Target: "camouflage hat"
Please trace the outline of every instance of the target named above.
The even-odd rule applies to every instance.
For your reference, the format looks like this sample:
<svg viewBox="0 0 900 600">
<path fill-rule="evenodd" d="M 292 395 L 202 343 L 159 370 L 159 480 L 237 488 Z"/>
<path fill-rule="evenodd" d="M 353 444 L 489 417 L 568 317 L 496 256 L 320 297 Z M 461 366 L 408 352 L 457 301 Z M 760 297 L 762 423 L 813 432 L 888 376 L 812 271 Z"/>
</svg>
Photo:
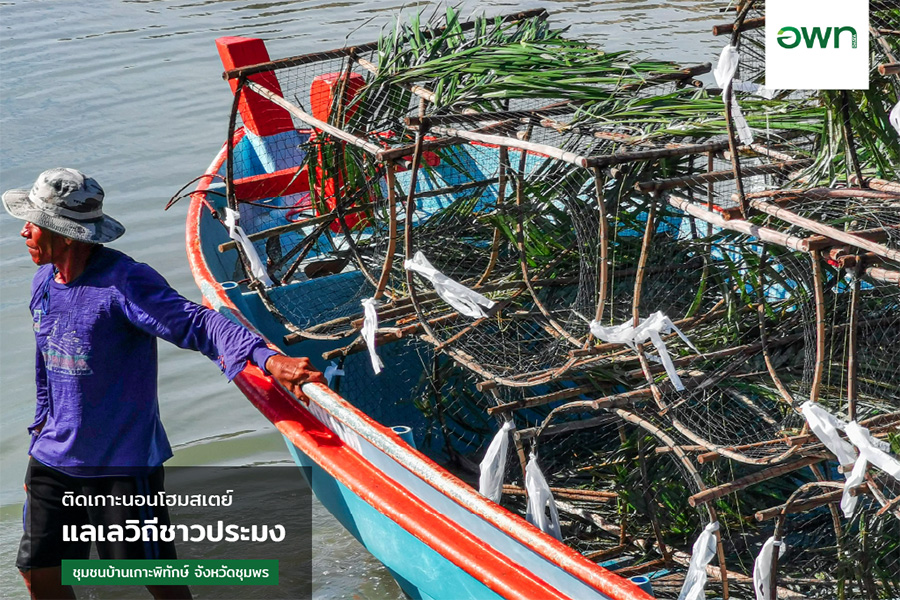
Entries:
<svg viewBox="0 0 900 600">
<path fill-rule="evenodd" d="M 102 207 L 104 193 L 100 185 L 93 179 L 74 169 L 66 168 L 55 168 L 42 172 L 30 190 L 10 190 L 2 194 L 2 204 L 10 215 L 75 240 L 90 243 L 105 243 L 116 239 L 124 233 L 125 229 L 121 223 L 103 214 Z"/>
</svg>

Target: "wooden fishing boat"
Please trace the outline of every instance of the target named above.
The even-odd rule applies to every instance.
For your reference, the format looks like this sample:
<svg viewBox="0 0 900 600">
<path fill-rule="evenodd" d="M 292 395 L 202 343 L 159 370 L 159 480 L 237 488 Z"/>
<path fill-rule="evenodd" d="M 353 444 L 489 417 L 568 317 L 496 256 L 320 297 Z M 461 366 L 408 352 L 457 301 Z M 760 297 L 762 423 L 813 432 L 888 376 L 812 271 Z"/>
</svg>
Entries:
<svg viewBox="0 0 900 600">
<path fill-rule="evenodd" d="M 411 27 L 369 44 L 272 61 L 258 39 L 222 38 L 216 42 L 235 98 L 227 140 L 192 194 L 186 236 L 191 267 L 207 304 L 257 331 L 284 353 L 309 356 L 330 380 L 330 386 L 308 385 L 300 402 L 250 366 L 235 380 L 246 396 L 280 431 L 318 498 L 414 598 L 638 598 L 701 597 L 708 577 L 717 597 L 832 597 L 836 589 L 888 594 L 898 583 L 892 550 L 900 519 L 890 446 L 900 419 L 896 359 L 883 351 L 900 341 L 898 185 L 870 175 L 895 172 L 899 147 L 877 122 L 858 155 L 821 159 L 826 112 L 816 98 L 741 100 L 743 126 L 736 123 L 729 79 L 722 99 L 701 89 L 694 77 L 711 70 L 710 64 L 685 67 L 572 44 L 545 26 L 546 12 L 537 10 L 461 24 L 450 11 L 444 29 Z M 860 456 L 877 456 L 883 471 L 845 489 L 829 442 L 810 434 L 809 411 L 842 410 L 861 429 Z M 744 5 L 729 32 L 756 36 L 751 1 Z M 864 498 L 842 524 L 835 506 L 851 496 Z M 837 164 L 842 162 L 849 185 L 828 187 Z M 778 564 L 782 538 L 799 545 L 792 557 Z M 482 456 L 480 493 L 470 484 Z M 865 538 L 861 554 L 848 550 L 856 535 Z M 519 460 L 506 461 L 506 433 Z M 651 339 L 662 365 L 647 361 Z M 837 549 L 822 563 L 820 547 Z"/>
<path fill-rule="evenodd" d="M 243 393 L 284 436 L 292 457 L 309 475 L 309 485 L 322 503 L 391 573 L 411 598 L 611 598 L 618 600 L 650 598 L 638 585 L 603 568 L 490 501 L 409 444 L 412 439 L 391 426 L 408 424 L 410 415 L 396 414 L 380 422 L 327 387 L 315 384 L 304 386 L 309 402 L 300 402 L 251 365 L 234 380 Z M 190 265 L 206 304 L 256 331 L 287 354 L 294 349 L 282 342 L 290 333 L 263 304 L 255 291 L 233 281 L 239 257 L 217 217 L 225 210 L 225 190 L 221 183 L 228 169 L 241 164 L 251 168 L 230 175 L 243 202 L 278 197 L 294 202 L 297 195 L 309 194 L 309 178 L 297 178 L 294 168 L 303 160 L 302 143 L 315 133 L 311 127 L 296 129 L 286 114 L 276 114 L 250 97 L 239 108 L 245 127 L 234 130 L 232 144 L 226 144 L 215 158 L 193 194 L 187 221 L 187 246 Z M 299 305 L 321 302 L 321 297 L 353 297 L 362 277 L 357 273 L 294 282 L 277 290 Z M 227 70 L 269 61 L 260 39 L 224 38 L 217 41 Z M 301 348 L 324 371 L 327 367 L 320 354 L 337 346 L 335 342 L 307 340 Z M 244 212 L 239 223 L 248 234 L 292 223 L 286 210 L 287 218 L 278 225 L 256 221 Z M 263 159 L 227 162 L 229 153 L 258 153 Z M 295 156 L 265 150 L 284 146 L 287 139 L 296 151 Z M 384 398 L 372 397 L 370 404 L 374 409 Z"/>
</svg>

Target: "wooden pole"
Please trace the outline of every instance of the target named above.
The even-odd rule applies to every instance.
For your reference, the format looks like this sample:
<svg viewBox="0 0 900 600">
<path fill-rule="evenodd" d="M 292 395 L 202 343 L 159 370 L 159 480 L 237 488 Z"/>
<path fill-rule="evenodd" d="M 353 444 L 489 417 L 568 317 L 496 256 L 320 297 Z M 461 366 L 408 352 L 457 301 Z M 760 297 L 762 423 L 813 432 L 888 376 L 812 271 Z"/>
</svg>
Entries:
<svg viewBox="0 0 900 600">
<path fill-rule="evenodd" d="M 710 62 L 684 68 L 674 73 L 669 73 L 652 76 L 641 82 L 637 83 L 631 83 L 621 86 L 620 91 L 632 91 L 651 85 L 673 81 L 679 81 L 692 78 L 695 75 L 701 75 L 710 72 L 712 68 Z"/>
<path fill-rule="evenodd" d="M 266 239 L 308 227 L 311 227 L 334 221 L 336 217 L 336 211 L 331 211 L 326 214 L 301 220 L 291 223 L 252 233 L 247 236 L 250 241 L 254 241 Z M 343 214 L 347 215 L 355 213 L 362 212 L 371 207 L 371 203 L 366 205 L 354 206 L 347 209 Z M 218 247 L 218 252 L 225 252 L 236 247 L 238 244 L 234 240 L 220 244 Z"/>
<path fill-rule="evenodd" d="M 710 182 L 714 182 L 731 180 L 737 177 L 733 170 L 731 171 L 718 171 L 697 175 L 687 176 L 658 180 L 653 180 L 636 183 L 635 190 L 643 192 L 658 192 L 680 187 L 687 187 L 706 184 Z M 796 168 L 804 167 L 813 161 L 806 159 L 780 162 L 757 166 L 753 166 L 741 169 L 742 176 L 746 177 L 777 173 Z"/>
<path fill-rule="evenodd" d="M 595 386 L 587 385 L 533 397 L 518 401 L 501 404 L 488 409 L 489 414 L 527 408 L 532 408 L 545 405 L 555 401 L 564 400 L 589 393 L 596 390 Z M 628 403 L 652 396 L 649 389 L 639 389 L 586 401 L 577 401 L 555 408 L 559 412 L 577 412 L 595 411 L 605 407 L 614 405 L 618 403 Z"/>
<path fill-rule="evenodd" d="M 422 126 L 416 131 L 416 146 L 413 156 L 409 190 L 405 209 L 404 240 L 404 252 L 405 260 L 411 260 L 413 256 L 413 217 L 416 210 L 415 189 L 416 191 L 417 178 L 422 157 L 422 143 L 430 125 L 424 120 Z M 423 325 L 428 336 L 433 339 L 435 335 L 432 329 L 428 326 L 427 321 L 421 306 L 415 284 L 413 271 L 406 268 L 406 280 L 408 294 L 419 320 Z"/>
<path fill-rule="evenodd" d="M 247 83 L 247 79 L 241 78 L 237 83 L 233 96 L 233 102 L 229 122 L 226 155 L 226 205 L 233 210 L 239 213 L 239 209 L 235 193 L 234 174 L 234 154 L 236 123 L 242 96 Z M 242 246 L 237 245 L 239 260 L 244 272 L 250 279 L 253 284 L 262 285 L 255 276 L 250 266 L 250 262 Z"/>
<path fill-rule="evenodd" d="M 392 163 L 388 162 L 385 165 L 385 175 L 388 194 L 389 222 L 389 240 L 381 275 L 377 284 L 375 292 L 373 297 L 376 299 L 382 296 L 389 280 L 393 265 L 394 255 L 396 251 L 398 231 L 397 233 L 396 187 L 395 168 Z"/>
<path fill-rule="evenodd" d="M 758 304 L 757 311 L 760 336 L 761 348 L 766 368 L 776 387 L 783 400 L 789 405 L 795 407 L 795 402 L 792 396 L 783 383 L 775 368 L 769 349 L 768 333 L 765 321 L 765 312 L 766 302 L 764 291 L 765 277 L 768 253 L 765 244 L 761 252 L 758 270 L 757 293 Z"/>
<path fill-rule="evenodd" d="M 586 500 L 598 502 L 607 502 L 618 498 L 618 494 L 615 492 L 602 491 L 586 489 L 566 488 L 551 487 L 550 490 L 554 495 L 561 498 L 579 500 Z M 503 485 L 503 493 L 506 494 L 522 496 L 526 495 L 526 491 L 523 487 L 512 485 Z"/>
<path fill-rule="evenodd" d="M 742 32 L 763 27 L 765 24 L 765 17 L 758 17 L 760 18 L 746 19 L 739 27 L 735 27 L 735 23 L 730 23 L 714 25 L 712 28 L 712 32 L 713 36 L 719 36 L 728 34 L 732 34 L 736 30 Z"/>
<path fill-rule="evenodd" d="M 877 178 L 868 178 L 861 182 L 853 174 L 850 181 L 851 185 L 855 185 L 858 186 L 864 183 L 870 188 L 876 190 L 898 193 L 900 193 L 900 183 Z"/>
<path fill-rule="evenodd" d="M 738 153 L 738 142 L 735 134 L 733 120 L 733 85 L 727 85 L 723 95 L 726 128 L 731 156 L 732 169 L 731 174 L 735 182 L 736 192 L 739 198 L 739 204 L 741 211 L 745 218 L 749 217 L 745 194 L 743 177 L 749 175 L 749 173 L 742 173 L 742 169 Z"/>
<path fill-rule="evenodd" d="M 577 108 L 570 103 L 566 103 L 549 105 L 545 107 L 527 110 L 519 110 L 476 112 L 461 114 L 435 115 L 428 117 L 432 125 L 441 126 L 459 123 L 465 123 L 508 120 L 523 120 L 527 122 L 533 121 L 535 117 L 540 117 L 546 115 L 560 115 L 574 112 Z M 419 126 L 421 120 L 417 117 L 408 117 L 403 119 L 408 127 L 415 128 Z"/>
<path fill-rule="evenodd" d="M 864 270 L 867 276 L 882 282 L 887 283 L 900 284 L 900 271 L 893 271 L 878 267 L 869 267 Z"/>
<path fill-rule="evenodd" d="M 497 208 L 502 209 L 504 202 L 507 184 L 509 166 L 508 151 L 508 147 L 500 147 L 499 153 Z M 499 248 L 503 235 L 499 227 L 495 227 L 493 233 L 489 261 L 483 273 L 476 284 L 476 287 L 482 285 L 489 277 L 499 257 Z"/>
<path fill-rule="evenodd" d="M 819 250 L 810 251 L 810 256 L 812 264 L 816 319 L 816 355 L 813 378 L 810 391 L 810 401 L 818 402 L 824 372 L 826 343 L 825 337 L 826 333 L 825 326 L 826 319 L 825 308 L 824 279 Z"/>
<path fill-rule="evenodd" d="M 762 341 L 724 349 L 706 353 L 693 354 L 673 359 L 673 365 L 678 366 L 688 365 L 697 360 L 702 359 L 706 361 L 729 357 L 738 354 L 745 353 L 749 354 L 763 349 L 764 345 Z M 803 334 L 795 334 L 770 341 L 769 344 L 777 346 L 792 343 L 803 338 Z M 650 374 L 658 374 L 664 372 L 666 368 L 662 365 L 655 365 L 649 368 Z M 639 376 L 643 371 L 643 369 L 636 369 L 623 374 L 627 377 L 631 378 Z"/>
<path fill-rule="evenodd" d="M 744 450 L 776 445 L 781 444 L 785 445 L 789 448 L 797 448 L 800 446 L 792 443 L 793 440 L 809 441 L 809 436 L 797 436 L 790 438 L 784 438 L 768 440 L 752 443 L 735 446 L 731 446 L 720 449 L 735 452 L 739 452 Z M 706 452 L 697 456 L 697 461 L 701 464 L 713 462 L 722 456 L 718 451 Z M 707 448 L 704 446 L 697 446 L 701 448 Z"/>
<path fill-rule="evenodd" d="M 743 219 L 733 219 L 727 220 L 719 213 L 711 211 L 693 203 L 689 200 L 671 193 L 667 198 L 669 204 L 686 212 L 691 215 L 716 226 L 745 234 L 759 239 L 765 242 L 774 243 L 783 247 L 803 252 L 808 252 L 808 247 L 806 239 L 776 231 L 765 227 L 758 226 Z"/>
<path fill-rule="evenodd" d="M 358 147 L 375 156 L 383 149 L 379 146 L 331 125 L 314 117 L 280 96 L 252 81 L 248 81 L 246 86 L 257 94 L 267 98 L 275 104 L 283 108 L 302 121 L 315 128 L 323 131 L 338 139 Z"/>
<path fill-rule="evenodd" d="M 378 49 L 378 41 L 348 47 L 340 48 L 270 61 L 226 71 L 222 77 L 227 80 L 260 72 L 274 70 L 349 56 L 359 52 L 372 51 Z M 547 15 L 546 9 L 536 8 L 506 15 L 501 17 L 503 23 L 512 22 Z M 442 33 L 447 28 L 437 28 L 422 32 L 423 36 L 430 38 Z M 475 27 L 477 21 L 468 21 L 458 24 L 461 31 L 469 31 Z"/>
<path fill-rule="evenodd" d="M 597 307 L 595 313 L 595 320 L 602 321 L 609 282 L 609 261 L 608 257 L 609 247 L 609 226 L 603 190 L 603 181 L 602 172 L 599 167 L 594 167 L 593 171 L 598 210 L 600 245 L 600 260 L 598 277 L 599 279 Z M 592 337 L 589 333 L 585 343 L 586 350 Z"/>
<path fill-rule="evenodd" d="M 703 153 L 720 151 L 728 147 L 728 143 L 720 141 L 701 144 L 691 144 L 629 152 L 618 152 L 603 156 L 593 156 L 588 158 L 589 167 L 605 167 L 623 163 L 670 157 L 676 157 Z"/>
<path fill-rule="evenodd" d="M 525 248 L 524 232 L 525 182 L 525 171 L 527 155 L 523 150 L 520 154 L 518 167 L 515 177 L 515 186 L 517 215 L 516 224 L 516 241 L 523 280 L 527 285 L 532 301 L 554 330 L 576 347 L 581 346 L 581 342 L 569 334 L 556 320 L 546 308 L 532 285 L 529 273 L 528 258 Z M 525 140 L 520 142 L 527 145 L 532 143 L 527 141 L 533 130 L 533 123 L 530 123 L 525 133 Z"/>
<path fill-rule="evenodd" d="M 834 198 L 858 198 L 896 200 L 900 200 L 900 190 L 893 190 L 888 186 L 876 187 L 878 181 L 883 180 L 870 179 L 865 181 L 871 185 L 873 189 L 855 188 L 837 188 L 817 187 L 804 190 L 800 189 L 784 189 L 764 190 L 747 194 L 748 199 L 786 199 L 804 202 Z M 850 177 L 852 182 L 860 181 L 855 175 Z M 732 198 L 737 199 L 733 194 Z"/>
<path fill-rule="evenodd" d="M 588 161 L 586 157 L 551 146 L 543 144 L 525 141 L 505 136 L 483 134 L 447 127 L 433 127 L 434 131 L 440 134 L 472 141 L 518 149 L 543 155 L 570 163 L 580 167 L 588 167 Z"/>
<path fill-rule="evenodd" d="M 838 490 L 813 497 L 803 501 L 790 504 L 786 504 L 759 511 L 755 513 L 755 519 L 760 522 L 776 518 L 782 514 L 794 514 L 808 511 L 833 502 L 840 502 L 843 495 L 843 490 Z"/>
<path fill-rule="evenodd" d="M 845 140 L 844 139 L 849 158 L 850 166 L 858 181 L 863 181 L 862 173 L 857 154 L 855 142 L 850 123 L 850 107 L 849 109 L 850 97 L 847 90 L 839 90 L 841 105 L 841 124 Z"/>
<path fill-rule="evenodd" d="M 384 328 L 379 331 L 376 338 L 376 345 L 380 346 L 397 341 L 403 338 L 417 333 L 423 329 L 423 321 L 414 323 L 402 327 Z M 358 338 L 348 345 L 344 347 L 331 350 L 322 353 L 322 356 L 325 361 L 354 354 L 368 350 L 364 339 Z M 424 322 L 429 325 L 436 325 L 460 318 L 459 313 L 453 312 L 428 320 Z"/>
<path fill-rule="evenodd" d="M 828 237 L 875 253 L 885 258 L 900 262 L 900 251 L 888 247 L 882 244 L 874 242 L 852 234 L 801 216 L 791 211 L 774 204 L 758 199 L 750 199 L 749 203 L 753 208 L 789 223 Z"/>
<path fill-rule="evenodd" d="M 709 503 L 717 499 L 755 484 L 764 481 L 795 471 L 815 463 L 821 462 L 825 459 L 819 457 L 806 457 L 791 462 L 774 466 L 758 472 L 712 488 L 707 489 L 690 497 L 688 501 L 691 506 L 696 506 Z"/>
</svg>

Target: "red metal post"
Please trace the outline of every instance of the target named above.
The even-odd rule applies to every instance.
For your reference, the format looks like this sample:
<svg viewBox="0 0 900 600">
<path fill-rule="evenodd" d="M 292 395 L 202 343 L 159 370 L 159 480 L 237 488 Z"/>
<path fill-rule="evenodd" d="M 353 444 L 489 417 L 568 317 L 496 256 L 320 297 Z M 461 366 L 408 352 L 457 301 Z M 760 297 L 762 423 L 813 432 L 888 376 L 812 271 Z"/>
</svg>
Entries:
<svg viewBox="0 0 900 600">
<path fill-rule="evenodd" d="M 295 129 L 292 120 L 288 112 L 250 91 L 245 90 L 240 101 L 239 109 L 245 128 L 257 136 L 267 136 Z M 225 70 L 229 70 L 270 61 L 269 56 L 263 40 L 256 38 L 232 37 L 223 37 L 216 40 L 216 45 Z M 279 95 L 283 95 L 274 71 L 252 74 L 248 79 L 266 88 Z M 237 88 L 237 80 L 233 79 L 229 81 L 233 93 Z"/>
</svg>

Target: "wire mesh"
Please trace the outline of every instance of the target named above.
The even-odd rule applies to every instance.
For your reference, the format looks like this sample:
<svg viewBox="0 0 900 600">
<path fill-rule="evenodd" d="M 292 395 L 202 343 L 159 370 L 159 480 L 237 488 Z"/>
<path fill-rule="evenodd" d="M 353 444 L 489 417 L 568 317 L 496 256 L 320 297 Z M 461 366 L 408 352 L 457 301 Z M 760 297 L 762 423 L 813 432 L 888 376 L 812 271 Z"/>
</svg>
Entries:
<svg viewBox="0 0 900 600">
<path fill-rule="evenodd" d="M 769 100 L 738 92 L 742 110 L 757 139 L 740 145 L 718 95 L 699 88 L 695 79 L 711 66 L 684 67 L 625 52 L 604 52 L 564 38 L 540 11 L 461 24 L 451 9 L 442 22 L 400 24 L 376 44 L 273 62 L 254 72 L 233 73 L 238 89 L 225 190 L 274 284 L 265 287 L 247 266 L 247 251 L 238 249 L 234 278 L 248 285 L 290 332 L 285 341 L 334 340 L 326 358 L 368 373 L 362 300 L 377 300 L 376 348 L 392 375 L 341 377 L 339 390 L 381 422 L 412 421 L 425 448 L 471 478 L 500 421 L 515 421 L 514 451 L 507 461 L 503 506 L 524 514 L 524 467 L 533 450 L 561 508 L 563 542 L 624 574 L 651 574 L 658 598 L 677 598 L 698 532 L 718 521 L 717 554 L 707 590 L 716 597 L 749 597 L 755 557 L 769 536 L 781 537 L 792 550 L 777 561 L 778 596 L 893 598 L 899 585 L 897 481 L 872 468 L 852 518 L 837 514 L 845 476 L 829 451 L 809 429 L 800 406 L 810 400 L 846 421 L 858 421 L 895 458 L 898 449 L 900 284 L 900 143 L 884 124 L 899 90 L 896 76 L 875 71 L 870 92 L 783 93 Z M 759 83 L 764 71 L 763 2 L 739 5 L 730 39 L 741 51 L 740 79 Z M 441 274 L 494 302 L 481 316 L 470 317 L 436 291 L 433 280 L 407 268 L 419 253 Z M 872 54 L 878 64 L 896 63 L 900 6 L 870 2 Z M 658 312 L 679 329 L 658 331 L 662 343 L 600 340 L 591 329 L 639 325 Z M 263 99 L 268 121 L 291 121 L 274 134 L 243 116 L 241 105 Z"/>
</svg>

